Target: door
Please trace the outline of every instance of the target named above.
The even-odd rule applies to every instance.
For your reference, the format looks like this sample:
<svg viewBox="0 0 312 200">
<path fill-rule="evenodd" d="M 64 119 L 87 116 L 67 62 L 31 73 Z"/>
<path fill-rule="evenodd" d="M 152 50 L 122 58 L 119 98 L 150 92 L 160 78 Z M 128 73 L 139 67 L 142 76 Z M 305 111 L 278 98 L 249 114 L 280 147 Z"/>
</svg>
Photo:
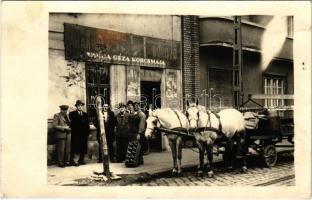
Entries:
<svg viewBox="0 0 312 200">
<path fill-rule="evenodd" d="M 148 118 L 148 109 L 150 108 L 153 110 L 159 108 L 161 108 L 161 95 L 160 88 L 161 82 L 145 81 L 141 81 L 141 102 L 142 110 L 146 115 Z M 153 138 L 150 142 L 151 151 L 152 150 L 161 151 L 162 149 L 161 134 L 155 134 L 155 138 Z"/>
</svg>

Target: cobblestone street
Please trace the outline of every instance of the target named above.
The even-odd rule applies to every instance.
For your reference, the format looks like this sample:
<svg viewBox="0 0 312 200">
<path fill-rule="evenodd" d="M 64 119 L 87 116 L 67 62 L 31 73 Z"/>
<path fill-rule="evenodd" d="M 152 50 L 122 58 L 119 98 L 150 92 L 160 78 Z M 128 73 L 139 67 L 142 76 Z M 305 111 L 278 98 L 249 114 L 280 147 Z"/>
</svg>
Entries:
<svg viewBox="0 0 312 200">
<path fill-rule="evenodd" d="M 157 177 L 148 182 L 131 184 L 134 186 L 238 186 L 242 185 L 247 186 L 266 186 L 270 185 L 279 186 L 295 186 L 295 179 L 294 164 L 293 159 L 289 158 L 283 158 L 278 161 L 277 165 L 271 168 L 267 168 L 259 165 L 259 162 L 255 162 L 250 165 L 248 172 L 244 174 L 240 173 L 238 168 L 231 172 L 227 172 L 222 163 L 220 166 L 216 165 L 213 178 L 203 177 L 196 177 L 196 171 L 193 170 L 188 172 L 184 172 L 183 177 L 168 177 L 170 176 Z"/>
</svg>

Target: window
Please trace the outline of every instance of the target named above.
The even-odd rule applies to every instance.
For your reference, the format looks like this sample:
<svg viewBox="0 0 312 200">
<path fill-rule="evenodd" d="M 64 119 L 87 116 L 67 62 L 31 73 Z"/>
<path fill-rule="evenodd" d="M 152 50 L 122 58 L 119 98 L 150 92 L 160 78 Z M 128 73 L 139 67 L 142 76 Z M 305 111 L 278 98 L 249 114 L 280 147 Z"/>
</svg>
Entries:
<svg viewBox="0 0 312 200">
<path fill-rule="evenodd" d="M 87 111 L 90 116 L 90 118 L 92 118 L 91 113 L 91 109 L 92 111 L 95 107 L 95 100 L 97 95 L 101 95 L 103 97 L 102 100 L 103 102 L 108 104 L 110 103 L 109 94 L 109 66 L 108 64 L 98 63 L 86 63 L 86 72 L 87 102 Z"/>
<path fill-rule="evenodd" d="M 283 78 L 279 77 L 265 77 L 264 80 L 264 94 L 273 95 L 280 95 L 284 94 L 285 88 L 285 81 Z M 265 107 L 273 107 L 284 106 L 285 104 L 285 100 L 283 99 L 274 99 L 270 98 L 272 99 L 265 99 Z"/>
<path fill-rule="evenodd" d="M 293 37 L 294 31 L 294 20 L 293 16 L 288 16 L 287 19 L 287 34 L 289 37 Z"/>
</svg>

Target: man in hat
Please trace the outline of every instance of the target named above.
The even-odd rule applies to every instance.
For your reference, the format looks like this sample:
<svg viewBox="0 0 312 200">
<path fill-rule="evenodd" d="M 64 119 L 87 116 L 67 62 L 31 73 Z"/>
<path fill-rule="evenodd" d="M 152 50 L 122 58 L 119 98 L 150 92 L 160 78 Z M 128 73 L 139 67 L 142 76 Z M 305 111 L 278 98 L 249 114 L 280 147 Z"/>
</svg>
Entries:
<svg viewBox="0 0 312 200">
<path fill-rule="evenodd" d="M 53 122 L 53 128 L 54 128 L 57 141 L 57 148 L 58 162 L 58 166 L 61 167 L 69 166 L 70 146 L 71 137 L 70 130 L 71 130 L 69 126 L 70 122 L 67 113 L 68 109 L 68 105 L 61 105 L 60 108 L 60 112 L 54 115 Z"/>
<path fill-rule="evenodd" d="M 69 117 L 71 122 L 71 135 L 72 133 L 71 142 L 71 164 L 75 166 L 86 164 L 84 158 L 87 151 L 88 145 L 87 147 L 88 137 L 90 133 L 89 120 L 87 113 L 83 112 L 82 108 L 85 104 L 80 100 L 77 100 L 75 105 L 77 110 L 69 113 Z M 79 154 L 79 159 L 77 163 L 77 158 Z"/>
<path fill-rule="evenodd" d="M 133 114 L 134 112 L 134 105 L 133 101 L 129 100 L 127 103 L 127 111 L 129 114 Z"/>
<path fill-rule="evenodd" d="M 116 117 L 117 120 L 116 129 L 117 157 L 117 162 L 121 162 L 125 160 L 129 141 L 128 135 L 129 133 L 129 116 L 130 114 L 126 112 L 126 105 L 122 103 L 120 103 L 119 106 L 119 111 Z"/>
</svg>

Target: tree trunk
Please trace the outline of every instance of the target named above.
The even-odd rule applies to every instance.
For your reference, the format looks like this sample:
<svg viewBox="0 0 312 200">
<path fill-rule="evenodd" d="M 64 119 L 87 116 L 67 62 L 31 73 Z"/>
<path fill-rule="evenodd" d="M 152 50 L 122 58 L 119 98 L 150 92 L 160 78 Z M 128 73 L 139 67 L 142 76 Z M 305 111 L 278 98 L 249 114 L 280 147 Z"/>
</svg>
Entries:
<svg viewBox="0 0 312 200">
<path fill-rule="evenodd" d="M 104 123 L 104 119 L 102 111 L 102 102 L 100 97 L 98 97 L 96 102 L 97 108 L 97 113 L 99 122 L 100 140 L 100 144 L 103 161 L 103 169 L 104 175 L 108 178 L 110 178 L 109 159 L 108 146 L 107 144 Z"/>
</svg>

